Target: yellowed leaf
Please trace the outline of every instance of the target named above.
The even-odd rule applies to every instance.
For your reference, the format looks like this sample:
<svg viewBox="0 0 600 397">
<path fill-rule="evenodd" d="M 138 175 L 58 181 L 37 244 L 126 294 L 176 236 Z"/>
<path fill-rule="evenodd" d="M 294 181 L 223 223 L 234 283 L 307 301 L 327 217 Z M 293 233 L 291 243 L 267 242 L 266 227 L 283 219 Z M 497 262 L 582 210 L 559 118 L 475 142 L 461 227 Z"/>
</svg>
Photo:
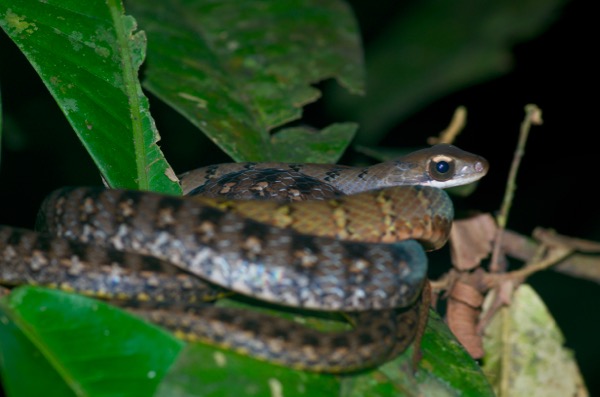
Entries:
<svg viewBox="0 0 600 397">
<path fill-rule="evenodd" d="M 529 285 L 523 284 L 515 292 L 511 305 L 500 309 L 487 328 L 484 335 L 484 346 L 485 352 L 483 369 L 498 397 L 526 396 L 531 397 L 555 397 L 576 396 L 581 397 L 589 395 L 582 379 L 579 369 L 571 351 L 563 346 L 564 338 L 555 321 L 541 299 Z M 492 302 L 493 298 L 490 294 L 484 303 L 484 308 Z"/>
</svg>

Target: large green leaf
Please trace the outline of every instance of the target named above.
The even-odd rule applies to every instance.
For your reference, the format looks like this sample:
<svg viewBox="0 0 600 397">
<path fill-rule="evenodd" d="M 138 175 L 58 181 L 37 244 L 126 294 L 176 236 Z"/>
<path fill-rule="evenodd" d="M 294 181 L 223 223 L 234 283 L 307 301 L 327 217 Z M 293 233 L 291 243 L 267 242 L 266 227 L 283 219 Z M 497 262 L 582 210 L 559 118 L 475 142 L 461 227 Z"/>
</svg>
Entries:
<svg viewBox="0 0 600 397">
<path fill-rule="evenodd" d="M 328 163 L 337 161 L 356 130 L 356 125 L 344 124 L 335 127 L 339 132 L 329 136 L 330 130 L 324 131 L 325 138 L 316 138 L 312 131 L 304 129 L 286 130 L 280 144 L 271 139 L 271 133 L 275 128 L 300 117 L 302 106 L 317 99 L 321 93 L 310 84 L 334 77 L 352 92 L 359 93 L 363 91 L 363 75 L 362 54 L 357 26 L 351 11 L 343 1 L 301 0 L 196 1 L 162 2 L 131 0 L 126 3 L 128 11 L 135 15 L 148 36 L 148 59 L 145 71 L 144 86 L 190 120 L 236 161 L 258 161 L 273 160 L 306 161 L 313 139 L 319 140 L 325 151 Z M 289 146 L 288 141 L 294 141 L 294 147 Z"/>
<path fill-rule="evenodd" d="M 272 161 L 290 162 L 325 163 L 336 163 L 351 141 L 358 127 L 356 123 L 337 123 L 331 125 L 324 129 L 319 131 L 304 127 L 291 127 L 283 130 L 274 135 L 271 140 L 272 147 L 271 158 Z"/>
<path fill-rule="evenodd" d="M 94 1 L 64 0 L 35 1 L 31 0 L 10 1 L 0 0 L 0 25 L 23 52 L 41 77 L 110 186 L 177 193 L 181 191 L 157 144 L 158 134 L 149 112 L 148 101 L 142 92 L 137 75 L 140 66 L 144 59 L 146 39 L 142 32 L 136 32 L 136 23 L 132 17 L 125 15 L 120 0 Z"/>
<path fill-rule="evenodd" d="M 179 354 L 183 344 L 151 324 L 143 323 L 134 316 L 95 300 L 62 292 L 23 286 L 4 299 L 4 321 L 0 321 L 0 351 L 3 378 L 11 396 L 38 395 L 38 386 L 23 381 L 23 376 L 36 377 L 42 390 L 63 390 L 62 395 L 105 395 L 117 393 L 121 395 L 150 396 L 157 386 L 159 396 L 264 395 L 269 391 L 280 389 L 287 395 L 314 395 L 320 390 L 328 395 L 411 396 L 417 393 L 438 390 L 438 396 L 491 396 L 489 386 L 478 366 L 451 336 L 446 326 L 433 312 L 422 345 L 423 357 L 416 375 L 411 371 L 412 347 L 396 359 L 375 370 L 352 375 L 336 376 L 291 370 L 206 345 L 190 345 Z M 304 318 L 314 326 L 331 329 L 336 327 L 315 318 Z M 240 307 L 240 302 L 226 304 Z"/>
<path fill-rule="evenodd" d="M 424 354 L 420 366 L 422 370 L 417 375 L 420 385 L 421 395 L 458 395 L 468 397 L 475 397 L 494 396 L 492 388 L 476 361 L 470 356 L 458 341 L 437 313 L 431 311 L 428 326 L 430 332 L 426 332 L 423 339 Z M 431 391 L 440 389 L 435 393 Z"/>
<path fill-rule="evenodd" d="M 336 376 L 297 371 L 287 368 L 257 361 L 252 358 L 198 344 L 190 344 L 182 353 L 158 389 L 157 397 L 210 396 L 256 396 L 281 395 L 289 397 L 298 396 L 316 396 L 321 395 L 334 396 L 339 394 L 340 382 Z M 281 390 L 280 395 L 275 391 Z"/>
<path fill-rule="evenodd" d="M 0 361 L 1 365 L 0 370 L 2 377 L 2 386 L 7 396 L 38 396 L 45 395 L 48 390 L 53 390 L 53 397 L 69 397 L 77 395 L 69 386 L 47 359 L 41 354 L 39 349 L 24 333 L 11 317 L 12 310 L 3 303 L 0 306 Z M 33 376 L 36 380 L 34 383 L 26 380 Z"/>
<path fill-rule="evenodd" d="M 3 380 L 10 396 L 25 396 L 48 395 L 42 391 L 57 390 L 53 396 L 66 395 L 89 396 L 130 396 L 135 397 L 151 395 L 183 346 L 182 342 L 156 327 L 149 326 L 141 320 L 107 304 L 73 294 L 30 287 L 22 287 L 3 299 L 3 317 L 11 321 L 0 321 L 0 346 Z"/>
</svg>

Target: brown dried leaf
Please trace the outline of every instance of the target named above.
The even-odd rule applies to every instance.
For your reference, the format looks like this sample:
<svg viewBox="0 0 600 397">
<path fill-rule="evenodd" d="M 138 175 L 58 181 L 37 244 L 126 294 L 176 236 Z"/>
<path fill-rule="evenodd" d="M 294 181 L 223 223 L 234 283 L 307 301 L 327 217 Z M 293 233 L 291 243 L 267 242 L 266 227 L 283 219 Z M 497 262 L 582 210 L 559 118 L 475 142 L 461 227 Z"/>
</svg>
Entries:
<svg viewBox="0 0 600 397">
<path fill-rule="evenodd" d="M 490 214 L 486 213 L 475 216 L 467 219 L 454 220 L 450 236 L 451 252 L 451 259 L 454 267 L 460 270 L 470 270 L 478 266 L 482 259 L 486 258 L 490 253 L 492 249 L 492 243 L 497 229 L 494 219 Z"/>
<path fill-rule="evenodd" d="M 454 285 L 448 301 L 447 312 L 447 322 L 450 329 L 465 348 L 474 359 L 482 358 L 484 354 L 481 335 L 477 331 L 477 323 L 480 313 L 480 308 L 483 301 L 483 295 L 474 287 L 462 281 L 457 281 Z"/>
<path fill-rule="evenodd" d="M 453 287 L 450 296 L 451 298 L 461 302 L 473 308 L 480 308 L 483 302 L 483 296 L 479 290 L 475 287 L 463 281 L 457 281 Z"/>
</svg>

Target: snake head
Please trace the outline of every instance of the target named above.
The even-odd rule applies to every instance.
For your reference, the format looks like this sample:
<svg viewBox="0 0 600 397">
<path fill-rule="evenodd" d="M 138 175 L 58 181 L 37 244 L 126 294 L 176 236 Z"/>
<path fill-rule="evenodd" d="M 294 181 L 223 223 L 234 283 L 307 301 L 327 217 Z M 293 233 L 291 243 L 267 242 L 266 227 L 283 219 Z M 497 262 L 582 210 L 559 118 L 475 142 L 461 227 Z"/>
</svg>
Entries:
<svg viewBox="0 0 600 397">
<path fill-rule="evenodd" d="M 447 144 L 438 144 L 428 148 L 412 152 L 398 159 L 383 163 L 388 169 L 388 176 L 382 179 L 381 187 L 411 184 L 441 188 L 446 188 L 468 184 L 476 181 L 485 176 L 489 168 L 489 161 L 478 155 L 467 152 L 455 146 Z"/>
</svg>

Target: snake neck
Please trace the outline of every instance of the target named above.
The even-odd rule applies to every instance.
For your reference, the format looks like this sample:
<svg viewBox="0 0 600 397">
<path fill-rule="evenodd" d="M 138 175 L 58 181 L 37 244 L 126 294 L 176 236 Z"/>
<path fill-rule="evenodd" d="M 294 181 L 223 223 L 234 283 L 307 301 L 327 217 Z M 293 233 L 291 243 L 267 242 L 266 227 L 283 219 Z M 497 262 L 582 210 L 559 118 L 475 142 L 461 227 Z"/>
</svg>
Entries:
<svg viewBox="0 0 600 397">
<path fill-rule="evenodd" d="M 348 195 L 376 189 L 388 185 L 382 183 L 387 174 L 390 170 L 390 162 L 387 162 L 361 168 L 338 165 L 312 164 L 306 164 L 301 171 L 302 173 L 319 180 Z"/>
<path fill-rule="evenodd" d="M 399 158 L 365 167 L 353 167 L 344 165 L 300 163 L 229 163 L 203 167 L 180 175 L 185 195 L 199 187 L 203 187 L 210 183 L 224 185 L 228 182 L 220 179 L 237 172 L 251 183 L 253 178 L 266 185 L 281 182 L 276 178 L 261 171 L 270 171 L 284 178 L 297 178 L 303 175 L 326 184 L 330 187 L 344 194 L 352 194 L 380 188 L 403 185 L 418 185 L 445 188 L 467 184 L 478 180 L 487 173 L 489 165 L 484 158 L 447 144 L 440 144 L 413 152 Z M 248 176 L 248 171 L 255 171 L 254 176 Z"/>
<path fill-rule="evenodd" d="M 392 160 L 364 167 L 354 167 L 339 165 L 315 164 L 305 164 L 300 171 L 301 173 L 319 180 L 329 185 L 347 195 L 388 187 L 412 185 L 443 187 L 454 180 L 458 179 L 456 174 L 452 174 L 451 180 L 436 185 L 437 181 L 431 174 L 426 161 L 412 161 L 406 158 L 398 160 Z"/>
</svg>

